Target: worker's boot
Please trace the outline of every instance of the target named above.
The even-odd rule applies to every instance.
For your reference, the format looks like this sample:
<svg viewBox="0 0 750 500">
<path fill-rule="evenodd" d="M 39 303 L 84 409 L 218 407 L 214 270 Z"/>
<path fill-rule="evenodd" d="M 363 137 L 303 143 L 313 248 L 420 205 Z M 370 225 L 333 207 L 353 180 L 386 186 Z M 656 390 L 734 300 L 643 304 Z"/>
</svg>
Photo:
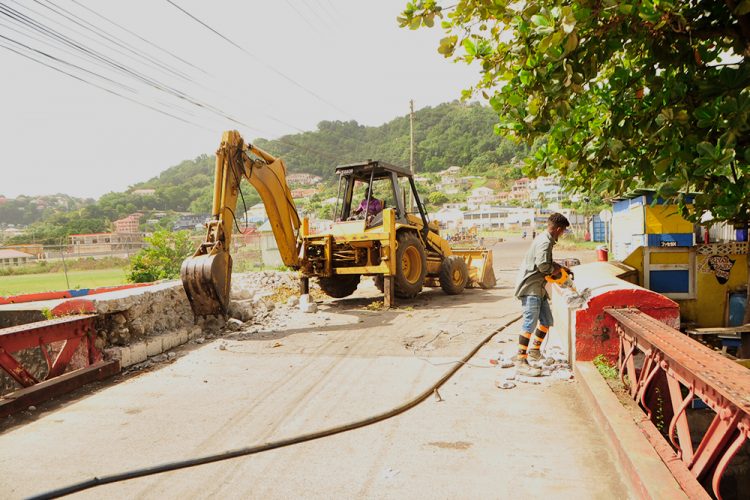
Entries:
<svg viewBox="0 0 750 500">
<path fill-rule="evenodd" d="M 517 374 L 529 377 L 538 377 L 542 375 L 542 370 L 538 368 L 531 366 L 525 358 L 521 358 L 516 360 L 516 370 Z"/>
<path fill-rule="evenodd" d="M 544 358 L 542 354 L 541 353 L 540 349 L 536 349 L 532 348 L 527 351 L 529 361 L 539 362 L 544 360 Z"/>
</svg>

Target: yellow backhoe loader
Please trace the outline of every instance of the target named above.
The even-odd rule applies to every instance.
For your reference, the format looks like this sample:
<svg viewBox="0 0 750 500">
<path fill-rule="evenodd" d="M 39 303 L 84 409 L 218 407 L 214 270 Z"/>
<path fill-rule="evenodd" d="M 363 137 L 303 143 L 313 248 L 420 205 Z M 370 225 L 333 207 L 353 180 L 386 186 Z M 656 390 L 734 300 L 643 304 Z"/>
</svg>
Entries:
<svg viewBox="0 0 750 500">
<path fill-rule="evenodd" d="M 491 251 L 481 248 L 455 250 L 439 234 L 437 224 L 429 223 L 411 173 L 403 168 L 372 160 L 338 167 L 339 189 L 332 227 L 324 232 L 311 233 L 308 218 L 300 219 L 286 179 L 286 168 L 283 161 L 244 141 L 237 131 L 224 132 L 216 157 L 215 179 L 211 220 L 208 224 L 206 237 L 193 256 L 185 260 L 181 269 L 181 278 L 195 315 L 227 314 L 231 281 L 232 260 L 229 251 L 241 179 L 246 178 L 258 192 L 264 204 L 281 257 L 286 266 L 300 271 L 302 293 L 308 293 L 309 277 L 316 277 L 322 290 L 332 297 L 339 298 L 353 294 L 363 276 L 373 276 L 379 289 L 385 292 L 385 306 L 391 306 L 394 297 L 409 298 L 416 296 L 424 286 L 440 286 L 447 294 L 459 294 L 468 286 L 490 288 L 495 285 Z M 355 192 L 365 187 L 364 198 L 357 208 L 353 207 Z M 407 200 L 412 196 L 418 210 L 414 213 L 407 212 Z"/>
</svg>

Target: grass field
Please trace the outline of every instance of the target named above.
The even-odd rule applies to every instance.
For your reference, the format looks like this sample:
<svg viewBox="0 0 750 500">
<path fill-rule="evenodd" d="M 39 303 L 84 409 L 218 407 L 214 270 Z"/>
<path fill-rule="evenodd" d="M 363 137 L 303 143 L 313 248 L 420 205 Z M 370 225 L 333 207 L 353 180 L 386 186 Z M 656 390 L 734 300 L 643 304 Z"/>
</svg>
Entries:
<svg viewBox="0 0 750 500">
<path fill-rule="evenodd" d="M 0 296 L 4 296 L 21 294 L 82 288 L 90 288 L 117 285 L 126 283 L 126 276 L 124 268 L 112 268 L 108 269 L 73 271 L 68 272 L 69 287 L 66 282 L 65 275 L 61 273 L 53 273 L 4 276 L 0 276 Z"/>
</svg>

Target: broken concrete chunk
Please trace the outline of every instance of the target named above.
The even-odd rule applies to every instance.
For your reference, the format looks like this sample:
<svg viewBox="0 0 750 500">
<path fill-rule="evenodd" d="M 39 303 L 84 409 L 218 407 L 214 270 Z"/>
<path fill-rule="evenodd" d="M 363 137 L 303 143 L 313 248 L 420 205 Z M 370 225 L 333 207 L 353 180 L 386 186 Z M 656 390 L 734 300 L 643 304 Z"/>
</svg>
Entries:
<svg viewBox="0 0 750 500">
<path fill-rule="evenodd" d="M 248 299 L 246 300 L 236 300 L 230 301 L 228 313 L 231 318 L 234 318 L 243 322 L 247 322 L 253 318 L 254 314 L 253 299 Z"/>
<path fill-rule="evenodd" d="M 286 304 L 288 307 L 296 307 L 299 303 L 299 301 L 298 297 L 294 296 L 290 296 L 287 301 Z"/>
<path fill-rule="evenodd" d="M 300 304 L 300 310 L 304 313 L 314 313 L 318 311 L 317 305 L 314 301 L 306 304 Z"/>
<path fill-rule="evenodd" d="M 515 383 L 508 380 L 502 380 L 500 381 L 496 381 L 496 387 L 500 389 L 511 389 L 516 387 Z"/>
<path fill-rule="evenodd" d="M 317 304 L 312 299 L 309 294 L 302 294 L 299 299 L 299 306 L 300 310 L 304 313 L 315 313 L 317 310 Z"/>
<path fill-rule="evenodd" d="M 243 325 L 243 321 L 239 319 L 234 318 L 230 318 L 227 322 L 226 327 L 231 331 L 237 331 L 241 329 Z"/>
<path fill-rule="evenodd" d="M 571 380 L 573 377 L 573 372 L 567 369 L 559 369 L 552 373 L 552 378 L 558 380 Z"/>
</svg>

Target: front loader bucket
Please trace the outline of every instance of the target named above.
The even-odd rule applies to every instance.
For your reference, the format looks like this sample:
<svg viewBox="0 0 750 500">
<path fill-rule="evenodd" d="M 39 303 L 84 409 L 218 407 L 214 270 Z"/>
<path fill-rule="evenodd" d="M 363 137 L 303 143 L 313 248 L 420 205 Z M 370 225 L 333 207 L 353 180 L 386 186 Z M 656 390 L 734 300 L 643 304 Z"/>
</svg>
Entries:
<svg viewBox="0 0 750 500">
<path fill-rule="evenodd" d="M 454 255 L 462 256 L 466 262 L 469 269 L 469 278 L 467 286 L 477 286 L 486 289 L 493 288 L 496 284 L 496 280 L 493 267 L 493 256 L 491 250 L 479 248 L 473 249 L 452 249 Z"/>
<path fill-rule="evenodd" d="M 213 254 L 193 256 L 185 260 L 182 265 L 180 274 L 185 290 L 195 316 L 220 315 L 227 315 L 231 282 L 232 259 L 228 252 L 222 250 Z"/>
</svg>

